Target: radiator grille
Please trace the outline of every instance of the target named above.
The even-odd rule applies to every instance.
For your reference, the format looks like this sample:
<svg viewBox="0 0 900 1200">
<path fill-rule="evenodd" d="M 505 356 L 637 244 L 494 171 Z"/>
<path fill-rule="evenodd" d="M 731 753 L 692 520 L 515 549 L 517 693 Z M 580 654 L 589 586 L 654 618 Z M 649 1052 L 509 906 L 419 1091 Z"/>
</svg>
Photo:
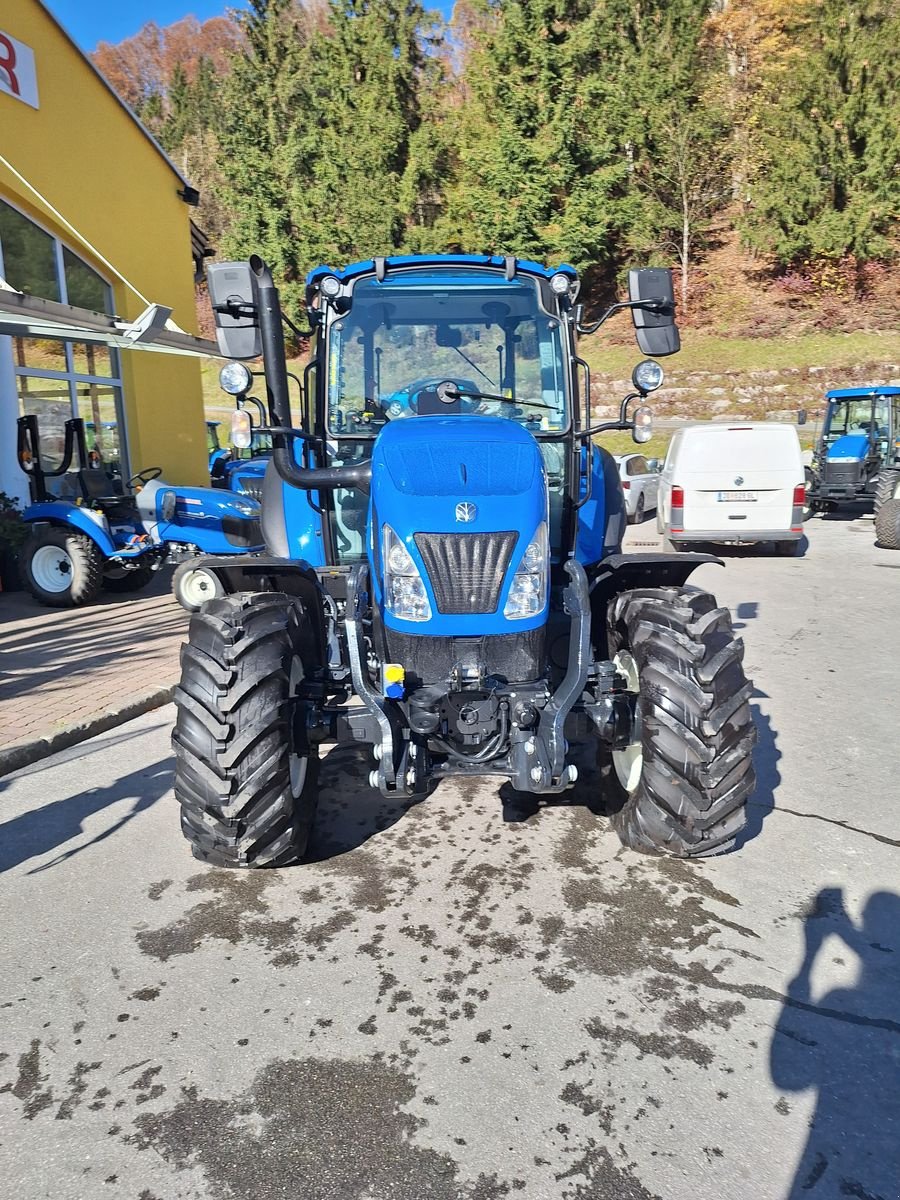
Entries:
<svg viewBox="0 0 900 1200">
<path fill-rule="evenodd" d="M 248 495 L 260 502 L 262 501 L 263 483 L 263 476 L 238 476 L 236 481 L 237 485 L 237 490 L 244 494 Z"/>
<path fill-rule="evenodd" d="M 443 534 L 418 533 L 413 537 L 424 562 L 434 593 L 438 611 L 444 614 L 494 613 L 498 607 L 502 585 L 517 536 L 515 532 Z"/>
<path fill-rule="evenodd" d="M 825 463 L 824 477 L 825 483 L 840 485 L 853 485 L 859 483 L 862 477 L 862 464 L 851 464 Z"/>
</svg>

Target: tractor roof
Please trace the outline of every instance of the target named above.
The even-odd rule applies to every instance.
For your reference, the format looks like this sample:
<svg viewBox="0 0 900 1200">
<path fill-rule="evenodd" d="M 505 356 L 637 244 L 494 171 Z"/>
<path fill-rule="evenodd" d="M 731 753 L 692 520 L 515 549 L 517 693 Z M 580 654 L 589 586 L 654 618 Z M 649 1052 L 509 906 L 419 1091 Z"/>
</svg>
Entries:
<svg viewBox="0 0 900 1200">
<path fill-rule="evenodd" d="M 900 387 L 883 385 L 872 385 L 874 386 L 831 390 L 826 393 L 826 399 L 863 398 L 867 397 L 900 395 Z"/>
<path fill-rule="evenodd" d="M 384 269 L 389 273 L 391 269 L 423 267 L 505 268 L 508 259 L 501 255 L 436 254 L 432 255 L 409 255 L 391 256 L 383 259 Z M 344 281 L 349 281 L 357 277 L 375 272 L 378 264 L 374 258 L 348 265 L 342 269 L 336 270 L 326 265 L 317 266 L 308 274 L 306 283 L 309 288 L 326 275 L 333 275 Z M 514 259 L 515 269 L 520 272 L 549 279 L 555 273 L 564 273 L 574 280 L 578 277 L 575 268 L 566 263 L 555 267 L 548 267 L 529 260 Z"/>
</svg>

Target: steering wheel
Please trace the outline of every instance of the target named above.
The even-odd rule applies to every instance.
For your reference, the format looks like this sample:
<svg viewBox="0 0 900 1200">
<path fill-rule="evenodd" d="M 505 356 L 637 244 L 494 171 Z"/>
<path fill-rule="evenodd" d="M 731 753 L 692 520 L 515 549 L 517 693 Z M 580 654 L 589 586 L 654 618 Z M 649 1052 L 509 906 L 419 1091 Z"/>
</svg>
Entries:
<svg viewBox="0 0 900 1200">
<path fill-rule="evenodd" d="M 127 485 L 129 488 L 139 484 L 144 485 L 160 477 L 162 473 L 162 467 L 151 467 L 137 473 L 130 478 Z"/>
</svg>

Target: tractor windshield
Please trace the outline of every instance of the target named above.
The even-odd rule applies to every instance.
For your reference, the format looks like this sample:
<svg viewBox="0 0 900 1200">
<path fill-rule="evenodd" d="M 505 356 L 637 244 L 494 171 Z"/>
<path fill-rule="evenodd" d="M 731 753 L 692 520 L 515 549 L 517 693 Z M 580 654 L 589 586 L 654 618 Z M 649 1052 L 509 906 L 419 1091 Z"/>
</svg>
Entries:
<svg viewBox="0 0 900 1200">
<path fill-rule="evenodd" d="M 828 415 L 824 435 L 827 442 L 849 433 L 859 433 L 872 434 L 876 437 L 886 437 L 889 424 L 888 401 L 884 398 L 858 397 L 833 401 Z"/>
<path fill-rule="evenodd" d="M 439 412 L 485 413 L 518 421 L 536 433 L 559 434 L 569 425 L 560 321 L 543 309 L 536 280 L 521 277 L 505 282 L 496 272 L 415 270 L 390 273 L 381 283 L 369 276 L 356 283 L 349 312 L 331 322 L 328 335 L 327 386 L 328 424 L 334 434 L 356 437 L 374 436 L 383 422 Z M 444 407 L 435 394 L 438 383 L 451 379 L 463 395 L 451 406 Z M 490 399 L 473 393 L 491 393 Z"/>
</svg>

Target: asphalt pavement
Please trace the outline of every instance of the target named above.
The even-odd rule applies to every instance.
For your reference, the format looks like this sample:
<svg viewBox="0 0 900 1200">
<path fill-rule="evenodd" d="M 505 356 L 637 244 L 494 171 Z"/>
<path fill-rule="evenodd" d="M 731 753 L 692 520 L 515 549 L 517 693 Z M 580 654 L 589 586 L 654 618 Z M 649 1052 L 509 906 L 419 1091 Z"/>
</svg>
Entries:
<svg viewBox="0 0 900 1200">
<path fill-rule="evenodd" d="M 871 530 L 832 517 L 810 523 L 807 555 L 791 560 L 743 550 L 696 576 L 730 606 L 746 643 L 758 731 L 758 784 L 746 838 L 733 854 L 692 865 L 628 852 L 583 801 L 591 784 L 521 823 L 504 823 L 495 781 L 446 783 L 424 804 L 393 807 L 365 785 L 370 764 L 356 752 L 337 749 L 328 756 L 311 862 L 279 872 L 240 874 L 205 869 L 189 856 L 171 791 L 170 706 L 0 781 L 0 895 L 4 930 L 0 988 L 0 1175 L 3 1193 L 18 1200 L 200 1200 L 488 1200 L 520 1196 L 527 1200 L 896 1200 L 900 1195 L 900 838 L 898 738 L 900 555 L 875 549 Z"/>
</svg>

